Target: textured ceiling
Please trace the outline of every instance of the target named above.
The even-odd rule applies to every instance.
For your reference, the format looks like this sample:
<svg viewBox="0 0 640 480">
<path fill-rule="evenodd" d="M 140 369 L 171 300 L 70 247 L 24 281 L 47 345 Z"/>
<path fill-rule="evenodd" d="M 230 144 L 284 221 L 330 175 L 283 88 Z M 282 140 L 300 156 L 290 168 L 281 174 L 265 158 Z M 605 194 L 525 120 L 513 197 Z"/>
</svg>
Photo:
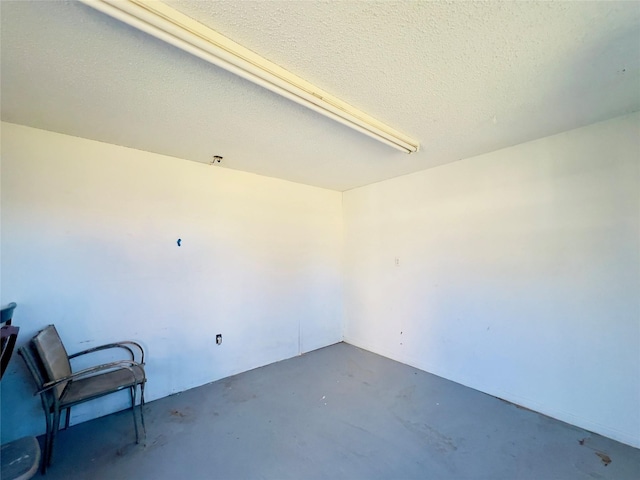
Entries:
<svg viewBox="0 0 640 480">
<path fill-rule="evenodd" d="M 237 42 L 421 142 L 418 154 L 406 155 L 135 30 L 81 4 L 70 2 L 0 2 L 2 120 L 207 163 L 213 154 L 224 156 L 222 165 L 210 168 L 232 168 L 337 190 L 345 190 L 556 133 L 640 109 L 640 3 L 636 2 L 367 2 L 302 1 L 298 2 L 234 1 L 201 2 L 170 0 L 169 4 Z"/>
</svg>

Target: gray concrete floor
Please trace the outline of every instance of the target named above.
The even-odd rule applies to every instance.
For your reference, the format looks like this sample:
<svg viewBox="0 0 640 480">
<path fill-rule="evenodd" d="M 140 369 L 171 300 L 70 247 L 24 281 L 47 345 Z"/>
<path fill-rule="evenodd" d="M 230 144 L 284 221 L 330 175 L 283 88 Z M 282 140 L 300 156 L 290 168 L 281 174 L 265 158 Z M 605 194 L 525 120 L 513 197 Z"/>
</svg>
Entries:
<svg viewBox="0 0 640 480">
<path fill-rule="evenodd" d="M 45 478 L 56 479 L 414 479 L 640 479 L 640 450 L 549 418 L 416 369 L 341 343 L 153 402 L 146 406 L 147 439 L 136 446 L 129 410 L 75 426 L 60 433 L 53 464 Z M 600 454 L 612 462 L 606 466 Z"/>
</svg>

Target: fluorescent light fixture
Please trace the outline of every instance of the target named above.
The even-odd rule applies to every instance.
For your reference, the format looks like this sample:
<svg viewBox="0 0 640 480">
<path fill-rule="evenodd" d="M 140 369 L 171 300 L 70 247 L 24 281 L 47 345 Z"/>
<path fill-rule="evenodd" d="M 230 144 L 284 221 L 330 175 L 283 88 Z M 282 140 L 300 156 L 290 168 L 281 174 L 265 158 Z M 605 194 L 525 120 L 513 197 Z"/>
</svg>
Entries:
<svg viewBox="0 0 640 480">
<path fill-rule="evenodd" d="M 406 153 L 412 153 L 418 151 L 419 143 L 394 129 L 335 97 L 187 16 L 159 1 L 139 0 L 79 0 L 85 4 L 200 58 L 328 117 Z"/>
</svg>

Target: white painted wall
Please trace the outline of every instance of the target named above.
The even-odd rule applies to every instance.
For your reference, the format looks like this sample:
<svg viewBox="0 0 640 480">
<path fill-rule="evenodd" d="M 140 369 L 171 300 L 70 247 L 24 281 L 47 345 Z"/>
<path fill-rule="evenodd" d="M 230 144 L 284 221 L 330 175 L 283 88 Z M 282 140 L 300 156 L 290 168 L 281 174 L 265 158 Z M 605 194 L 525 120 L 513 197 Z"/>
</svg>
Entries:
<svg viewBox="0 0 640 480">
<path fill-rule="evenodd" d="M 340 341 L 342 337 L 342 279 L 341 264 L 342 220 L 340 193 L 5 123 L 2 127 L 2 281 L 1 304 L 16 301 L 15 323 L 21 327 L 21 344 L 50 322 L 56 325 L 70 353 L 111 341 L 128 338 L 141 341 L 147 347 L 148 401 Z M 30 378 L 19 357 L 14 358 L 2 382 L 2 441 L 44 432 L 44 418 Z M 126 393 L 117 398 L 74 408 L 74 422 L 102 415 L 126 405 Z M 215 333 L 223 333 L 223 345 L 215 346 Z"/>
<path fill-rule="evenodd" d="M 345 341 L 624 442 L 639 448 L 640 444 L 640 116 L 637 113 L 344 193 L 345 247 Z"/>
<path fill-rule="evenodd" d="M 342 293 L 341 248 L 344 232 L 345 284 L 345 341 L 622 441 L 640 447 L 640 114 L 635 114 L 426 171 L 353 190 L 344 194 L 14 125 L 2 123 L 1 304 L 17 301 L 16 323 L 20 325 L 22 343 L 47 323 L 55 323 L 71 352 L 116 339 L 130 338 L 142 341 L 148 350 L 149 400 L 342 340 Z M 2 441 L 44 431 L 42 413 L 26 371 L 16 356 L 1 385 Z M 83 421 L 125 406 L 125 397 L 75 409 L 74 421 Z M 223 346 L 215 347 L 214 336 L 224 334 Z"/>
</svg>

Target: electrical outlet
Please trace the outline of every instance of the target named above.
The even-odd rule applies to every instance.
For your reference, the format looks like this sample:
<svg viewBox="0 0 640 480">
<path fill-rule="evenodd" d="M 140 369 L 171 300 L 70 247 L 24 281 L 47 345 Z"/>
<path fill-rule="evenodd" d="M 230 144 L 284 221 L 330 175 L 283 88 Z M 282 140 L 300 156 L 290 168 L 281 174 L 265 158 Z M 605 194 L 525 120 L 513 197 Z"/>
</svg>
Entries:
<svg viewBox="0 0 640 480">
<path fill-rule="evenodd" d="M 216 337 L 216 343 L 217 345 L 221 345 L 222 341 L 222 334 L 217 334 Z"/>
</svg>

